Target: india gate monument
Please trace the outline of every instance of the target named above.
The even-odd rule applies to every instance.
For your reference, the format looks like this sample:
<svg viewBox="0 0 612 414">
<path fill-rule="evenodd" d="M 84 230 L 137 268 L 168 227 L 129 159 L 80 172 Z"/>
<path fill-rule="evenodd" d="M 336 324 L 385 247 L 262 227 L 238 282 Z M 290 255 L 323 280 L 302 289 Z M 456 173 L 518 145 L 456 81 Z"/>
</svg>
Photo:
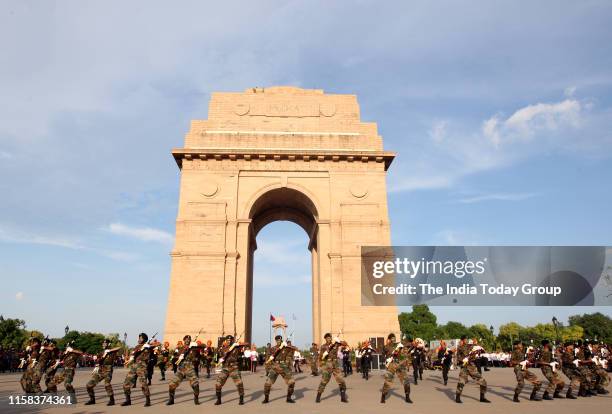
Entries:
<svg viewBox="0 0 612 414">
<path fill-rule="evenodd" d="M 385 151 L 375 123 L 361 121 L 356 95 L 325 94 L 322 90 L 291 87 L 251 88 L 243 92 L 212 93 L 207 120 L 192 120 L 183 148 L 173 149 L 172 154 L 181 172 L 175 246 L 171 253 L 172 268 L 164 339 L 173 344 L 203 327 L 202 336 L 217 337 L 226 334 L 241 334 L 244 341 L 251 341 L 252 321 L 253 263 L 257 234 L 266 224 L 279 220 L 292 221 L 304 229 L 309 239 L 308 247 L 312 256 L 312 341 L 320 343 L 325 332 L 338 333 L 351 344 L 369 337 L 385 337 L 390 332 L 399 333 L 397 306 L 361 306 L 361 274 L 360 245 L 391 245 L 385 174 L 396 154 Z"/>
</svg>

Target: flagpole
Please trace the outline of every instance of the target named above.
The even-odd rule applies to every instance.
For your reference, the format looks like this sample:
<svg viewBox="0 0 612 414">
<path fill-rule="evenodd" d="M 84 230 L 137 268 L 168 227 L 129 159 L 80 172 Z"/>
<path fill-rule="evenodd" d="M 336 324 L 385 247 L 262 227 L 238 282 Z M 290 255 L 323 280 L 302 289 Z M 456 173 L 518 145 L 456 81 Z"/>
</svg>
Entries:
<svg viewBox="0 0 612 414">
<path fill-rule="evenodd" d="M 272 341 L 272 330 L 271 315 L 272 315 L 270 311 L 269 313 L 268 319 L 269 329 L 269 341 L 270 345 Z"/>
</svg>

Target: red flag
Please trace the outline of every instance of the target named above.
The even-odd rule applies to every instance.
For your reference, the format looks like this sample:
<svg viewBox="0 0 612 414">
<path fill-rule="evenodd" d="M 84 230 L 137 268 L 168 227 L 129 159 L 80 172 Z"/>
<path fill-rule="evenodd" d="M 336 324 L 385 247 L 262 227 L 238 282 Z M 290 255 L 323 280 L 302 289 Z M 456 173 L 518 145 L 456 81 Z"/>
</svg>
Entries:
<svg viewBox="0 0 612 414">
<path fill-rule="evenodd" d="M 275 321 L 275 317 L 271 314 L 270 315 L 270 320 L 271 322 Z"/>
</svg>

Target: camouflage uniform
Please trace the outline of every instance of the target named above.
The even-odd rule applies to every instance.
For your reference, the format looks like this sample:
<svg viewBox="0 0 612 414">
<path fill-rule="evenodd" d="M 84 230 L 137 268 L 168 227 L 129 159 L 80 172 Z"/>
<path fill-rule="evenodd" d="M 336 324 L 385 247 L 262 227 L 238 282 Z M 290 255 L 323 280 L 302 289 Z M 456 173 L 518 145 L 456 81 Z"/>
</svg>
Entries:
<svg viewBox="0 0 612 414">
<path fill-rule="evenodd" d="M 126 376 L 123 386 L 124 393 L 126 397 L 126 400 L 131 400 L 130 398 L 132 385 L 135 380 L 140 379 L 142 392 L 146 397 L 150 397 L 150 393 L 147 381 L 147 367 L 151 350 L 150 345 L 146 344 L 138 344 L 133 351 L 133 361 Z"/>
<path fill-rule="evenodd" d="M 199 381 L 195 371 L 194 363 L 200 358 L 200 349 L 197 345 L 192 347 L 184 346 L 180 350 L 179 360 L 177 364 L 177 371 L 174 378 L 169 382 L 169 392 L 172 400 L 173 399 L 175 392 L 179 385 L 184 379 L 188 380 L 193 390 L 196 403 L 200 403 L 197 399 L 199 395 Z"/>
<path fill-rule="evenodd" d="M 561 357 L 562 371 L 565 375 L 570 381 L 567 392 L 566 397 L 571 398 L 573 397 L 572 391 L 574 390 L 578 391 L 580 387 L 582 377 L 579 370 L 573 362 L 574 360 L 573 350 L 571 351 L 567 351 L 562 353 Z"/>
<path fill-rule="evenodd" d="M 322 394 L 327 384 L 333 376 L 339 386 L 341 393 L 345 392 L 346 388 L 346 384 L 342 376 L 339 366 L 337 351 L 337 343 L 328 344 L 326 343 L 321 346 L 319 357 L 320 368 L 322 377 L 318 389 L 318 394 Z M 326 351 L 328 354 L 326 358 L 323 356 Z"/>
<path fill-rule="evenodd" d="M 64 386 L 67 392 L 74 395 L 75 394 L 75 390 L 72 384 L 73 379 L 75 374 L 75 370 L 77 362 L 81 355 L 80 353 L 76 352 L 69 352 L 64 354 L 62 358 L 63 366 L 62 370 L 54 375 L 53 379 L 49 385 L 49 390 L 52 392 L 57 392 L 57 384 L 64 382 Z"/>
<path fill-rule="evenodd" d="M 287 398 L 290 399 L 295 387 L 295 381 L 292 376 L 293 356 L 295 352 L 295 348 L 290 346 L 286 346 L 281 349 L 278 345 L 271 348 L 271 356 L 276 358 L 271 361 L 266 361 L 268 368 L 268 373 L 264 388 L 265 402 L 267 402 L 272 386 L 279 375 L 284 379 L 288 387 L 287 392 Z"/>
<path fill-rule="evenodd" d="M 459 379 L 458 380 L 456 392 L 456 401 L 460 402 L 460 396 L 462 393 L 464 386 L 468 380 L 468 376 L 473 378 L 480 387 L 481 400 L 483 400 L 487 389 L 487 385 L 486 381 L 478 371 L 475 362 L 474 357 L 470 355 L 471 346 L 467 344 L 457 346 L 457 362 L 460 367 Z"/>
<path fill-rule="evenodd" d="M 52 392 L 49 388 L 51 385 L 58 368 L 58 364 L 56 364 L 56 361 L 59 360 L 60 355 L 60 351 L 55 345 L 51 351 L 50 350 L 51 354 L 47 366 L 44 372 L 45 378 L 45 385 L 46 389 L 45 392 Z"/>
<path fill-rule="evenodd" d="M 581 362 L 578 365 L 578 370 L 580 373 L 582 378 L 581 379 L 580 394 L 584 396 L 584 395 L 588 393 L 592 393 L 593 377 L 590 369 L 588 365 Z M 579 347 L 576 352 L 575 356 L 577 360 L 583 361 L 587 361 L 590 357 L 590 355 L 588 359 L 583 347 Z"/>
<path fill-rule="evenodd" d="M 37 393 L 41 393 L 42 391 L 40 384 L 42 378 L 48 367 L 49 363 L 53 359 L 54 353 L 54 348 L 43 346 L 42 348 L 36 364 L 35 365 L 32 370 L 31 379 L 31 385 L 33 392 Z"/>
<path fill-rule="evenodd" d="M 114 351 L 112 352 L 106 352 L 101 354 L 98 358 L 98 370 L 92 374 L 91 379 L 86 383 L 87 392 L 91 399 L 95 401 L 95 394 L 94 389 L 96 385 L 104 380 L 106 393 L 109 398 L 110 399 L 114 400 L 114 395 L 111 383 L 113 374 L 113 365 L 118 351 Z"/>
<path fill-rule="evenodd" d="M 158 365 L 161 375 L 161 380 L 165 380 L 165 374 L 169 360 L 170 360 L 170 353 L 169 349 L 163 347 L 159 353 L 158 364 Z"/>
<path fill-rule="evenodd" d="M 545 376 L 549 383 L 545 390 L 544 395 L 545 397 L 554 392 L 554 397 L 558 398 L 561 391 L 564 387 L 565 383 L 561 378 L 556 370 L 553 370 L 553 366 L 547 365 L 553 362 L 553 357 L 552 352 L 548 349 L 543 349 L 541 353 L 540 360 L 543 364 L 541 368 L 542 374 Z"/>
<path fill-rule="evenodd" d="M 519 395 L 523 389 L 525 384 L 525 379 L 533 385 L 533 389 L 530 397 L 531 401 L 535 399 L 537 393 L 541 387 L 541 382 L 533 372 L 529 371 L 529 363 L 525 364 L 524 367 L 521 365 L 526 359 L 524 350 L 517 347 L 515 347 L 511 355 L 511 364 L 514 368 L 514 372 L 517 380 L 517 384 L 515 391 L 514 399 L 517 400 Z"/>
<path fill-rule="evenodd" d="M 398 344 L 397 342 L 392 342 L 384 346 L 384 355 L 386 362 L 386 372 L 384 376 L 384 384 L 382 390 L 381 403 L 384 403 L 387 393 L 392 386 L 395 375 L 397 374 L 399 380 L 403 385 L 406 397 L 406 401 L 410 403 L 410 384 L 408 370 L 409 372 L 409 363 L 411 358 L 411 354 L 407 347 L 397 348 Z M 414 367 L 416 371 L 418 368 Z"/>
<path fill-rule="evenodd" d="M 311 369 L 311 373 L 314 377 L 318 375 L 318 362 L 319 350 L 317 346 L 313 344 L 310 349 L 311 357 L 311 361 L 310 365 Z"/>
<path fill-rule="evenodd" d="M 236 346 L 230 352 L 230 346 L 223 346 L 220 350 L 220 355 L 224 355 L 224 358 L 222 362 L 222 370 L 218 375 L 216 381 L 215 389 L 219 396 L 228 378 L 231 377 L 236 386 L 240 396 L 244 397 L 244 388 L 239 367 L 239 358 L 242 351 L 240 346 Z"/>
<path fill-rule="evenodd" d="M 32 393 L 36 392 L 33 385 L 33 381 L 36 365 L 38 364 L 38 360 L 40 353 L 40 344 L 35 343 L 32 344 L 24 357 L 26 360 L 25 364 L 27 364 L 23 374 L 20 380 L 21 385 L 24 392 L 28 393 Z M 42 391 L 39 386 L 38 392 Z"/>
</svg>

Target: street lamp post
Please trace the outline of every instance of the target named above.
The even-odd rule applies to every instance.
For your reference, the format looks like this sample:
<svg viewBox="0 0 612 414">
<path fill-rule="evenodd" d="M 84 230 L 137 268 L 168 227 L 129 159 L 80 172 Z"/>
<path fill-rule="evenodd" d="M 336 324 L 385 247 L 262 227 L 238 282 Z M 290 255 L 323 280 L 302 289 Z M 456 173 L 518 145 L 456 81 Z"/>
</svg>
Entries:
<svg viewBox="0 0 612 414">
<path fill-rule="evenodd" d="M 554 316 L 553 315 L 552 322 L 554 326 L 556 335 L 556 340 L 558 344 L 559 341 L 558 322 L 558 319 Z"/>
<path fill-rule="evenodd" d="M 69 328 L 68 324 L 65 328 L 65 334 L 66 336 L 69 332 Z"/>
<path fill-rule="evenodd" d="M 493 346 L 493 352 L 497 351 L 496 350 L 496 343 L 494 333 L 494 328 L 491 324 L 490 329 L 489 327 L 492 336 Z"/>
</svg>

